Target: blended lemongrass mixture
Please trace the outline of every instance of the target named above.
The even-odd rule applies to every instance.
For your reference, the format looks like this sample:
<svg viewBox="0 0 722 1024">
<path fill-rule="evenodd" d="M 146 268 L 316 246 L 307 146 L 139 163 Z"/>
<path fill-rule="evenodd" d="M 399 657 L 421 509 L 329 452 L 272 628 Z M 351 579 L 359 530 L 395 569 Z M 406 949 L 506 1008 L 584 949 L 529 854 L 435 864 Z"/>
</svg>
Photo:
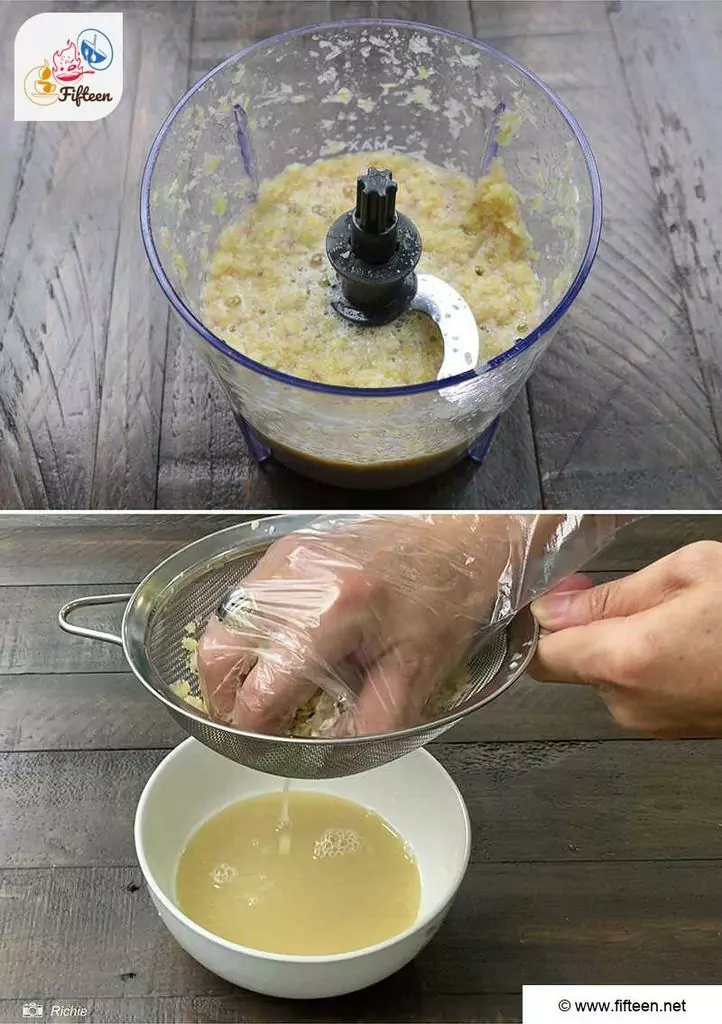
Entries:
<svg viewBox="0 0 722 1024">
<path fill-rule="evenodd" d="M 288 729 L 288 734 L 300 737 L 326 737 L 331 736 L 343 713 L 341 706 L 328 692 L 319 689 L 297 712 Z M 198 627 L 197 622 L 189 622 L 185 627 L 181 645 L 185 654 L 186 670 L 181 677 L 169 686 L 170 691 L 193 708 L 207 714 L 208 710 L 201 693 L 197 667 Z M 429 698 L 424 709 L 424 720 L 429 721 L 452 709 L 468 691 L 470 682 L 468 670 L 465 666 L 450 674 Z"/>
<path fill-rule="evenodd" d="M 356 179 L 371 166 L 392 170 L 398 185 L 397 208 L 415 223 L 422 237 L 423 254 L 417 271 L 436 275 L 451 284 L 468 302 L 480 330 L 481 363 L 504 351 L 536 326 L 540 318 L 540 287 L 531 264 L 531 241 L 523 221 L 517 196 L 499 162 L 477 183 L 460 173 L 405 155 L 376 152 L 323 159 L 307 166 L 293 165 L 261 186 L 257 202 L 221 234 L 209 268 L 202 298 L 202 314 L 208 327 L 231 346 L 264 365 L 309 380 L 342 386 L 375 387 L 407 385 L 436 379 L 444 354 L 440 332 L 430 319 L 418 313 L 407 313 L 391 324 L 376 328 L 358 328 L 331 311 L 327 293 L 336 276 L 324 252 L 327 232 L 334 220 L 355 205 Z"/>
</svg>

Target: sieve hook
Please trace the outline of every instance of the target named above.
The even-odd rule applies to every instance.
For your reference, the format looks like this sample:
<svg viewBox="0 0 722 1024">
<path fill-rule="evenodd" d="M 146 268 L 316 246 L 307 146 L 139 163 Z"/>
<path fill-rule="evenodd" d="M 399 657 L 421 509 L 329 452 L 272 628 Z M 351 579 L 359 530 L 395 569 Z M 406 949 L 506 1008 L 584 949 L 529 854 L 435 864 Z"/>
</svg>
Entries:
<svg viewBox="0 0 722 1024">
<path fill-rule="evenodd" d="M 67 633 L 95 640 L 111 643 L 119 646 L 123 645 L 122 636 L 73 624 L 69 620 L 69 615 L 79 608 L 123 602 L 127 603 L 132 596 L 131 592 L 114 594 L 83 597 L 68 602 L 61 608 L 58 614 L 58 621 L 61 628 Z"/>
</svg>

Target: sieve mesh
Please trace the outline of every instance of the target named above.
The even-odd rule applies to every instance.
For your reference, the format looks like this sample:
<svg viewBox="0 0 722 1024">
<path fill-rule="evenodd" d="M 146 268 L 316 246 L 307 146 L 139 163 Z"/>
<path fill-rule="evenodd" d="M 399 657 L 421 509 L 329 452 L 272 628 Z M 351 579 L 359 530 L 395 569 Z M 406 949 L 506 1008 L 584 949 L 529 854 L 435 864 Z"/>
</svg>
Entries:
<svg viewBox="0 0 722 1024">
<path fill-rule="evenodd" d="M 183 639 L 188 636 L 186 628 L 189 623 L 194 622 L 199 636 L 226 592 L 247 577 L 260 559 L 261 554 L 230 556 L 218 568 L 202 567 L 169 585 L 162 594 L 148 624 L 147 645 L 149 658 L 155 670 L 167 686 L 182 678 L 187 678 L 187 652 L 182 646 Z M 197 696 L 200 692 L 198 682 L 194 678 L 191 682 L 191 689 Z"/>
<path fill-rule="evenodd" d="M 188 679 L 188 653 L 183 644 L 192 621 L 198 636 L 228 590 L 240 583 L 250 573 L 267 547 L 277 538 L 305 524 L 301 516 L 287 515 L 253 524 L 246 523 L 212 535 L 181 550 L 157 568 L 141 584 L 130 601 L 123 624 L 124 649 L 134 671 L 149 690 L 161 698 L 182 727 L 206 745 L 230 759 L 266 773 L 293 778 L 327 778 L 353 774 L 382 765 L 432 741 L 458 721 L 502 692 L 521 674 L 533 651 L 537 633 L 531 614 L 521 612 L 506 630 L 497 631 L 468 663 L 469 686 L 443 714 L 423 725 L 382 735 L 339 739 L 262 736 L 218 724 L 184 703 L 168 688 L 180 678 Z"/>
</svg>

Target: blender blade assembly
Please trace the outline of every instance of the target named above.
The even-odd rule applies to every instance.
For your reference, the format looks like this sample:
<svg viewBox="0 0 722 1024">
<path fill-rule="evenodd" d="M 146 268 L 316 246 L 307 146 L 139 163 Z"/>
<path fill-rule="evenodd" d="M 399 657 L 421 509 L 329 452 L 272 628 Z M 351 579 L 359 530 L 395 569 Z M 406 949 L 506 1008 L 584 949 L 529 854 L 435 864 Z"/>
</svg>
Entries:
<svg viewBox="0 0 722 1024">
<path fill-rule="evenodd" d="M 473 313 L 461 295 L 448 283 L 433 275 L 415 273 L 422 251 L 422 240 L 416 227 L 409 218 L 396 211 L 397 185 L 390 170 L 379 170 L 373 167 L 357 179 L 356 207 L 336 220 L 329 230 L 326 242 L 327 256 L 338 278 L 331 289 L 330 302 L 336 313 L 357 326 L 378 326 L 389 323 L 408 311 L 415 311 L 430 317 L 442 335 L 444 356 L 437 380 L 465 373 L 477 366 L 479 358 L 479 332 Z"/>
</svg>

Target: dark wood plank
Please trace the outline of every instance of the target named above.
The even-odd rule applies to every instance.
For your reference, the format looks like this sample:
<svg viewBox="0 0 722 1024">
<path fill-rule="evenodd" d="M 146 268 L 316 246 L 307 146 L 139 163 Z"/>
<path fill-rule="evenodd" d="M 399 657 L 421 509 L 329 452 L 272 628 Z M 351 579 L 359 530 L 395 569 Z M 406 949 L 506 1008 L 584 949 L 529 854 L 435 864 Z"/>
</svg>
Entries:
<svg viewBox="0 0 722 1024">
<path fill-rule="evenodd" d="M 717 514 L 701 515 L 660 515 L 645 515 L 621 529 L 610 546 L 589 562 L 587 569 L 600 572 L 634 571 L 688 544 L 702 540 L 722 541 L 722 515 Z"/>
<path fill-rule="evenodd" d="M 87 1009 L 86 1019 L 95 1024 L 186 1024 L 236 1024 L 251 1020 L 256 1024 L 297 1021 L 312 1024 L 340 1024 L 347 1021 L 356 1024 L 376 1024 L 380 1020 L 398 1022 L 430 1021 L 434 1024 L 487 1024 L 492 1021 L 496 1024 L 520 1021 L 520 997 L 516 995 L 477 993 L 466 994 L 426 993 L 420 999 L 418 984 L 408 985 L 415 979 L 407 971 L 401 977 L 344 1000 L 287 1003 L 260 997 L 228 986 L 228 995 L 191 997 L 154 996 L 131 996 L 103 999 L 86 997 L 80 1000 L 47 999 L 48 1012 L 56 1002 L 61 1006 L 80 1006 Z M 21 1018 L 23 1000 L 0 1000 L 0 1024 L 16 1024 Z"/>
<path fill-rule="evenodd" d="M 203 361 L 175 321 L 171 329 L 165 375 L 157 490 L 158 508 L 231 508 L 272 507 L 272 503 L 258 499 L 253 484 L 258 471 L 249 456 L 227 400 Z M 191 56 L 191 79 L 195 81 L 224 57 L 281 29 L 328 18 L 329 5 L 325 2 L 300 4 L 286 3 L 222 3 L 210 1 L 196 4 Z M 275 506 L 297 508 L 297 501 Z"/>
<path fill-rule="evenodd" d="M 272 463 L 259 468 L 248 456 L 239 430 L 221 391 L 186 338 L 173 331 L 168 357 L 159 467 L 158 504 L 160 508 L 196 508 L 210 505 L 215 508 L 490 508 L 540 508 L 541 496 L 527 394 L 523 392 L 505 417 L 490 453 L 482 468 L 470 461 L 434 480 L 397 491 L 350 491 L 316 484 Z M 234 50 L 284 29 L 331 18 L 366 16 L 397 17 L 437 24 L 470 34 L 473 29 L 467 2 L 389 2 L 381 4 L 359 0 L 331 3 L 315 0 L 300 5 L 287 2 L 201 3 L 197 6 L 191 70 L 195 79 Z"/>
<path fill-rule="evenodd" d="M 18 675 L 29 674 L 71 674 L 121 672 L 128 670 L 122 651 L 118 647 L 63 633 L 57 623 L 58 610 L 68 601 L 93 594 L 131 593 L 136 581 L 117 580 L 112 583 L 59 585 L 51 584 L 39 587 L 11 586 L 3 588 L 2 595 L 5 609 L 4 628 L 0 636 L 0 674 Z M 119 631 L 123 608 L 122 603 L 83 609 L 76 613 L 75 621 L 91 628 L 113 632 Z"/>
<path fill-rule="evenodd" d="M 411 965 L 379 986 L 346 998 L 319 1003 L 294 1003 L 265 999 L 228 985 L 193 961 L 170 937 L 146 896 L 139 870 L 133 867 L 2 872 L 0 881 L 4 898 L 3 932 L 5 955 L 2 968 L 3 1014 L 9 1011 L 8 999 L 54 999 L 60 991 L 69 1000 L 117 999 L 123 1009 L 133 997 L 147 1000 L 152 1020 L 200 1019 L 172 1016 L 169 995 L 193 1000 L 198 1012 L 208 1006 L 207 1020 L 306 1021 L 489 1021 L 488 1012 L 496 1010 L 498 1021 L 519 1021 L 522 984 L 679 984 L 717 984 L 719 964 L 718 938 L 722 899 L 720 861 L 692 863 L 540 865 L 472 865 L 458 897 L 440 933 Z M 503 994 L 514 994 L 518 1001 L 513 1005 Z M 220 1017 L 211 1016 L 221 999 Z"/>
<path fill-rule="evenodd" d="M 118 200 L 121 212 L 108 323 L 106 353 L 99 379 L 100 395 L 94 476 L 90 504 L 96 508 L 155 508 L 157 468 L 169 311 L 148 265 L 138 227 L 138 187 L 145 161 L 156 131 L 172 106 L 188 86 L 193 3 L 135 4 L 125 20 L 133 23 L 129 36 L 139 51 L 136 70 L 136 84 L 124 186 Z"/>
<path fill-rule="evenodd" d="M 491 862 L 564 861 L 682 860 L 719 857 L 719 808 L 722 741 L 659 742 L 630 740 L 616 743 L 594 742 L 436 744 L 434 753 L 456 780 L 466 800 L 475 830 L 474 859 Z M 159 750 L 106 750 L 0 754 L 0 864 L 16 867 L 128 865 L 134 863 L 132 822 L 138 797 L 151 772 L 167 751 Z"/>
<path fill-rule="evenodd" d="M 75 865 L 123 865 L 133 862 L 133 821 L 137 802 L 144 784 L 166 751 L 120 751 L 85 753 L 17 753 L 6 755 L 0 779 L 0 801 L 3 811 L 0 827 L 0 864 L 16 867 Z"/>
<path fill-rule="evenodd" d="M 658 18 L 649 5 L 612 5 L 612 23 L 625 60 L 626 90 L 602 3 L 486 3 L 473 6 L 474 31 L 527 62 L 565 96 L 586 125 L 600 160 L 607 196 L 606 239 L 594 275 L 530 388 L 547 505 L 716 507 L 722 494 L 722 473 L 712 414 L 719 405 L 719 363 L 715 335 L 718 283 L 714 174 L 720 141 L 713 106 L 718 14 L 712 4 L 665 5 Z M 166 5 L 132 6 L 126 20 L 126 95 L 121 111 L 94 126 L 45 125 L 39 139 L 35 126 L 13 125 L 7 138 L 0 195 L 3 301 L 11 313 L 2 357 L 4 458 L 0 474 L 0 504 L 8 508 L 124 503 L 151 507 L 166 309 L 143 260 L 140 286 L 128 291 L 138 244 L 126 211 L 153 122 L 180 87 L 189 20 L 186 4 L 175 13 Z M 539 499 L 525 398 L 505 423 L 485 468 L 466 466 L 422 488 L 362 497 L 306 483 L 278 468 L 259 470 L 249 464 L 226 402 L 199 369 L 193 353 L 172 335 L 164 398 L 158 502 L 161 506 L 280 507 L 382 506 L 535 507 Z M 201 4 L 192 71 L 195 77 L 228 51 L 291 24 L 361 14 L 409 17 L 469 31 L 467 3 L 314 3 Z M 15 29 L 32 8 L 15 3 L 4 7 L 2 39 L 9 59 Z M 659 108 L 655 104 L 659 65 L 647 65 L 648 41 L 668 70 Z M 74 159 L 93 134 L 103 165 Z M 160 41 L 174 58 L 150 63 L 165 18 L 169 21 Z"/>
<path fill-rule="evenodd" d="M 120 649 L 63 634 L 57 625 L 57 613 L 63 602 L 82 595 L 133 589 L 138 579 L 174 549 L 226 524 L 225 517 L 207 516 L 71 516 L 5 517 L 0 522 L 0 580 L 4 586 L 5 626 L 0 642 L 0 690 L 5 710 L 1 749 L 29 749 L 167 746 L 181 736 L 163 709 L 129 676 L 104 677 L 103 673 L 127 673 L 127 667 Z M 525 678 L 500 700 L 459 725 L 444 738 L 454 743 L 478 740 L 549 740 L 618 738 L 620 734 L 595 693 L 582 689 L 540 684 Z M 690 540 L 721 535 L 722 517 L 655 516 L 641 520 L 621 533 L 616 544 L 592 563 L 597 569 L 605 565 L 632 570 Z M 94 627 L 118 630 L 122 608 L 111 607 L 85 611 L 83 621 Z M 122 716 L 104 716 L 115 700 L 123 703 Z M 77 715 L 79 701 L 92 721 Z M 609 572 L 594 572 L 595 581 L 609 578 Z M 77 581 L 62 586 L 61 580 Z"/>
<path fill-rule="evenodd" d="M 0 676 L 0 700 L 3 710 L 0 720 L 0 751 L 150 748 L 170 748 L 187 737 L 160 702 L 154 700 L 131 672 L 91 673 L 81 674 L 64 673 L 11 676 Z"/>
<path fill-rule="evenodd" d="M 592 275 L 530 383 L 535 434 L 546 507 L 717 508 L 722 501 L 722 461 L 697 352 L 667 235 L 659 218 L 657 196 L 609 27 L 600 22 L 601 4 L 580 4 L 568 33 L 544 35 L 513 33 L 526 11 L 530 19 L 546 17 L 537 4 L 472 4 L 476 34 L 498 45 L 538 73 L 568 103 L 586 131 L 599 162 L 606 204 L 603 240 Z M 558 5 L 563 19 L 568 5 Z M 594 21 L 591 32 L 583 22 Z"/>
<path fill-rule="evenodd" d="M 59 672 L 0 676 L 0 696 L 3 712 L 0 722 L 0 751 L 74 750 L 168 748 L 186 737 L 159 701 L 154 701 L 131 672 Z M 560 684 L 541 684 L 525 676 L 506 695 L 476 714 L 468 717 L 441 737 L 444 743 L 620 739 L 627 738 L 615 725 L 598 695 L 591 689 Z"/>
<path fill-rule="evenodd" d="M 108 643 L 96 642 L 64 633 L 57 624 L 57 613 L 68 600 L 90 595 L 132 591 L 136 583 L 117 581 L 113 584 L 30 587 L 5 587 L 2 592 L 4 604 L 3 629 L 0 633 L 0 674 L 7 674 L 81 672 L 123 672 L 127 667 L 122 650 Z M 85 609 L 79 622 L 90 627 L 114 633 L 119 633 L 123 605 L 116 604 L 102 607 Z"/>
<path fill-rule="evenodd" d="M 543 685 L 526 674 L 496 701 L 463 720 L 441 738 L 440 742 L 453 743 L 544 741 L 610 740 L 629 739 L 631 735 L 617 727 L 598 694 L 591 688 L 547 683 Z"/>
<path fill-rule="evenodd" d="M 0 462 L 0 507 L 85 507 L 90 500 L 99 410 L 98 390 L 106 349 L 111 294 L 121 216 L 118 196 L 123 193 L 139 66 L 141 17 L 125 17 L 124 100 L 110 117 L 95 122 L 30 124 L 22 134 L 21 172 L 9 197 L 11 208 L 0 213 L 0 223 L 7 223 L 0 280 L 0 306 L 4 313 L 0 338 L 0 374 L 3 396 L 3 458 Z M 4 37 L 11 42 L 28 9 L 11 3 Z"/>
<path fill-rule="evenodd" d="M 172 321 L 165 372 L 163 413 L 159 454 L 157 489 L 157 507 L 163 509 L 234 508 L 271 507 L 269 503 L 259 499 L 249 481 L 257 471 L 249 456 L 225 395 L 198 353 L 176 322 Z M 299 507 L 294 501 L 276 507 Z"/>
<path fill-rule="evenodd" d="M 227 56 L 257 41 L 289 29 L 332 19 L 332 0 L 308 0 L 302 5 L 289 0 L 280 0 L 270 3 L 265 0 L 251 0 L 241 3 L 233 2 L 227 3 L 222 0 L 197 0 L 191 63 L 192 78 L 196 80 Z"/>
<path fill-rule="evenodd" d="M 6 273 L 8 237 L 16 216 L 19 193 L 22 188 L 29 158 L 34 144 L 35 124 L 14 121 L 14 101 L 13 90 L 7 89 L 0 96 L 0 121 L 4 130 L 2 164 L 0 176 L 0 278 Z M 20 25 L 37 11 L 37 7 L 28 1 L 0 5 L 0 65 L 5 68 L 13 68 L 15 35 Z M 0 508 L 7 504 L 21 505 L 21 484 L 10 472 L 0 479 Z M 16 425 L 14 408 L 10 404 L 9 394 L 3 386 L 0 390 L 0 439 Z"/>
<path fill-rule="evenodd" d="M 226 56 L 257 40 L 269 37 L 286 30 L 323 21 L 344 20 L 357 17 L 375 17 L 398 18 L 434 24 L 468 34 L 471 27 L 468 0 L 306 0 L 301 4 L 288 0 L 243 0 L 235 3 L 222 0 L 198 0 L 191 67 L 194 78 L 199 77 Z"/>
<path fill-rule="evenodd" d="M 187 544 L 216 531 L 255 518 L 246 514 L 223 515 L 202 514 L 192 515 L 157 514 L 149 515 L 123 515 L 58 513 L 51 515 L 0 515 L 0 586 L 23 584 L 118 583 L 136 583 L 164 559 Z"/>
<path fill-rule="evenodd" d="M 601 45 L 608 32 L 605 4 L 600 0 L 564 0 L 560 2 L 539 2 L 535 0 L 481 0 L 475 7 L 472 3 L 472 12 L 477 38 L 501 40 L 510 36 L 542 38 L 549 36 L 574 36 L 580 33 L 599 33 Z"/>
<path fill-rule="evenodd" d="M 162 705 L 153 699 L 130 672 L 58 672 L 0 676 L 0 698 L 4 712 L 0 721 L 0 751 L 74 750 L 167 748 L 186 737 Z M 441 737 L 444 743 L 586 740 L 630 738 L 616 727 L 599 696 L 592 689 L 555 684 L 541 684 L 525 676 L 501 698 L 473 716 L 469 716 Z"/>
<path fill-rule="evenodd" d="M 719 325 L 722 318 L 722 142 L 719 101 L 722 90 L 722 5 L 694 0 L 688 3 L 630 2 L 610 6 L 610 22 L 621 57 L 630 100 L 638 122 L 651 167 L 660 218 L 666 228 L 694 336 L 719 441 L 722 436 L 722 354 Z"/>
<path fill-rule="evenodd" d="M 247 514 L 200 514 L 176 515 L 171 513 L 147 515 L 76 515 L 69 514 L 43 515 L 0 515 L 0 587 L 9 585 L 136 582 L 169 555 L 195 540 L 221 529 L 256 518 Z M 680 515 L 646 515 L 620 530 L 612 544 L 589 563 L 587 569 L 595 572 L 630 571 L 637 569 L 684 545 L 703 539 L 722 541 L 722 515 Z"/>
<path fill-rule="evenodd" d="M 0 517 L 0 585 L 105 582 L 136 582 L 168 555 L 200 537 L 256 517 L 245 513 L 175 515 L 171 513 L 147 515 L 75 515 L 69 513 L 50 516 L 5 515 Z M 722 540 L 722 517 L 713 514 L 690 515 L 644 515 L 622 528 L 610 545 L 590 562 L 587 568 L 595 572 L 635 570 L 684 545 L 703 539 Z"/>
<path fill-rule="evenodd" d="M 487 860 L 571 860 L 681 859 L 720 855 L 718 808 L 720 786 L 714 766 L 722 756 L 722 744 L 715 741 L 668 743 L 632 740 L 620 743 L 439 744 L 433 751 L 454 777 L 467 802 L 477 836 L 475 856 Z M 687 839 L 676 834 L 688 830 Z"/>
</svg>

